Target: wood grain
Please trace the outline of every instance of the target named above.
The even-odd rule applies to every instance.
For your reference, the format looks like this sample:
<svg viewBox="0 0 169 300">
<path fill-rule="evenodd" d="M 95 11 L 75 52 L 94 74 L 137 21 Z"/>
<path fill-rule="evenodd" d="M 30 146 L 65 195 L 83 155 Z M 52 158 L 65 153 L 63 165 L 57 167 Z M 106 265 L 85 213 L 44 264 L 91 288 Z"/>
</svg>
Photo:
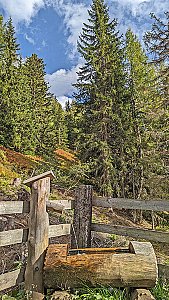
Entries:
<svg viewBox="0 0 169 300">
<path fill-rule="evenodd" d="M 67 245 L 49 245 L 47 252 L 44 269 L 45 286 L 49 288 L 71 288 L 84 287 L 85 283 L 88 286 L 102 286 L 104 285 L 116 287 L 152 287 L 155 285 L 157 278 L 157 269 L 156 258 L 149 253 L 142 251 L 143 254 L 125 253 L 91 253 L 92 254 L 87 253 L 72 255 L 68 255 L 68 249 Z M 142 247 L 144 248 L 145 244 L 144 242 Z"/>
<path fill-rule="evenodd" d="M 44 178 L 49 177 L 52 179 L 56 177 L 55 176 L 53 172 L 53 171 L 50 170 L 50 171 L 45 172 L 41 174 L 30 178 L 24 181 L 23 184 L 28 185 L 26 186 L 30 186 L 35 182 L 39 180 Z"/>
<path fill-rule="evenodd" d="M 71 233 L 71 247 L 74 248 L 82 248 L 91 247 L 91 230 L 92 210 L 92 204 L 93 190 L 91 185 L 82 185 L 76 189 L 75 194 L 75 202 L 74 215 Z"/>
<path fill-rule="evenodd" d="M 124 226 L 114 225 L 96 224 L 92 224 L 91 228 L 93 231 L 106 233 L 119 235 L 124 236 L 129 236 L 138 239 L 142 239 L 150 241 L 160 242 L 165 243 L 169 243 L 169 232 L 156 231 L 147 229 L 137 228 Z"/>
<path fill-rule="evenodd" d="M 29 213 L 30 207 L 30 203 L 27 201 L 0 201 L 0 215 L 13 214 Z"/>
<path fill-rule="evenodd" d="M 43 275 L 42 277 L 45 251 L 48 246 L 49 238 L 49 221 L 48 214 L 46 211 L 46 201 L 48 200 L 50 191 L 50 177 L 47 177 L 40 179 L 32 184 L 31 189 L 30 212 L 29 225 L 28 248 L 28 255 L 27 266 L 25 276 L 25 287 L 27 291 L 32 292 L 37 292 L 43 294 L 44 287 L 43 284 Z M 34 296 L 33 300 L 37 298 Z"/>
<path fill-rule="evenodd" d="M 70 234 L 71 224 L 61 224 L 57 225 L 50 225 L 49 228 L 49 238 L 53 237 L 57 237 L 65 235 L 69 235 Z"/>
<path fill-rule="evenodd" d="M 160 200 L 138 200 L 122 198 L 110 198 L 102 197 L 96 198 L 96 196 L 93 200 L 92 205 L 94 206 L 108 208 L 112 207 L 110 208 L 123 209 L 121 208 L 128 209 L 133 209 L 131 210 L 138 209 L 154 211 L 169 211 L 169 199 L 168 201 Z"/>
<path fill-rule="evenodd" d="M 2 291 L 9 288 L 14 286 L 18 284 L 23 282 L 23 277 L 20 270 L 16 270 L 11 272 L 5 273 L 0 275 L 0 291 Z M 21 273 L 21 277 L 20 275 Z"/>
<path fill-rule="evenodd" d="M 16 229 L 14 230 L 4 231 L 0 232 L 0 246 L 6 246 L 14 244 L 19 244 L 23 242 L 26 242 L 28 237 L 28 229 Z"/>
</svg>

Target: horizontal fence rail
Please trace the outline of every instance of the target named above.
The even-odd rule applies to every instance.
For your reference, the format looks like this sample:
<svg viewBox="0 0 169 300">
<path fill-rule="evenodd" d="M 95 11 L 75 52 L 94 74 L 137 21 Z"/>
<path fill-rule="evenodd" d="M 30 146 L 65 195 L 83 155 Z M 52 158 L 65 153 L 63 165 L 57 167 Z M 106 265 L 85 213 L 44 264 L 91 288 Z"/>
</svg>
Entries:
<svg viewBox="0 0 169 300">
<path fill-rule="evenodd" d="M 144 229 L 136 227 L 136 228 L 132 227 L 115 225 L 96 224 L 92 224 L 91 229 L 93 231 L 106 233 L 119 235 L 124 236 L 129 236 L 134 238 L 147 240 L 156 242 L 169 243 L 169 232 L 157 231 L 148 229 Z M 28 233 L 28 229 L 14 229 L 16 230 L 12 230 L 0 232 L 0 246 L 5 246 L 9 245 L 22 243 L 27 241 Z M 50 225 L 49 228 L 49 238 L 62 236 L 67 235 L 69 235 L 71 230 L 71 224 L 60 224 L 58 225 Z"/>
<path fill-rule="evenodd" d="M 137 209 L 159 211 L 169 211 L 169 201 L 165 200 L 138 200 L 122 198 L 111 198 L 101 197 L 99 198 L 94 198 L 92 202 L 93 207 L 94 206 L 107 208 L 126 209 L 130 209 L 134 210 Z"/>
<path fill-rule="evenodd" d="M 30 203 L 27 201 L 0 201 L 0 215 L 12 214 L 16 214 L 29 213 L 30 209 Z"/>
<path fill-rule="evenodd" d="M 14 229 L 16 230 L 12 230 L 4 231 L 0 232 L 0 247 L 2 246 L 6 246 L 15 244 L 19 244 L 23 242 L 27 242 L 28 238 L 28 229 Z M 71 224 L 61 224 L 57 225 L 50 225 L 49 228 L 49 238 L 53 237 L 57 237 L 65 235 L 69 235 L 70 233 Z"/>
<path fill-rule="evenodd" d="M 110 208 L 123 209 L 131 209 L 133 210 L 138 209 L 154 211 L 169 211 L 169 202 L 167 199 L 166 201 L 162 200 L 138 200 L 122 198 L 111 198 L 101 197 L 97 198 L 95 196 L 92 202 L 92 205 L 96 207 Z M 0 201 L 0 215 L 11 214 L 29 213 L 30 205 L 31 204 L 27 201 L 28 202 L 20 201 Z M 74 209 L 74 200 L 70 200 L 64 199 L 66 200 L 53 200 L 47 201 L 47 208 L 52 208 L 57 210 L 57 207 L 61 209 L 63 208 L 63 209 L 67 210 Z"/>
<path fill-rule="evenodd" d="M 115 225 L 96 224 L 92 224 L 91 226 L 91 230 L 93 231 L 107 233 L 111 234 L 115 234 L 123 236 L 128 236 L 139 239 L 143 239 L 145 240 L 158 242 L 169 243 L 169 232 L 165 232 L 152 230 L 146 229 L 123 226 Z"/>
<path fill-rule="evenodd" d="M 16 214 L 29 213 L 30 211 L 30 202 L 28 201 L 0 201 L 0 215 Z M 50 201 L 46 201 L 46 205 L 48 209 L 52 209 L 58 211 L 73 209 L 74 207 L 74 200 L 52 200 Z"/>
<path fill-rule="evenodd" d="M 50 225 L 49 228 L 49 238 L 62 236 L 67 235 L 69 235 L 71 230 L 71 224 L 60 224 L 58 225 Z"/>
<path fill-rule="evenodd" d="M 0 275 L 0 291 L 2 291 L 9 288 L 14 287 L 16 285 L 21 284 L 24 280 L 23 270 L 18 269 L 7 273 L 5 273 Z"/>
<path fill-rule="evenodd" d="M 28 238 L 28 229 L 14 229 L 16 230 L 12 230 L 4 231 L 0 232 L 0 246 L 6 246 L 15 244 L 19 244 L 23 242 L 26 242 Z"/>
</svg>

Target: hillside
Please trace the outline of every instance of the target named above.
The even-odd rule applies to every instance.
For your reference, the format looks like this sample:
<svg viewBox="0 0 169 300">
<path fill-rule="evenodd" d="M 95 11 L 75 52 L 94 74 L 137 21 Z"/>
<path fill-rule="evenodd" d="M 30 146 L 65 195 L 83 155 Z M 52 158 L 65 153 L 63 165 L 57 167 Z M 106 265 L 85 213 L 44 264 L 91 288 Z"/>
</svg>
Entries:
<svg viewBox="0 0 169 300">
<path fill-rule="evenodd" d="M 38 174 L 50 168 L 51 164 L 40 157 L 27 155 L 0 146 L 0 200 L 29 200 L 29 189 L 21 183 L 24 179 L 29 177 L 33 174 Z M 124 209 L 120 210 L 115 209 L 93 208 L 93 222 L 134 227 L 146 228 L 151 229 L 152 226 L 151 221 L 151 214 L 145 213 L 143 211 L 143 217 L 140 223 L 139 212 L 138 213 L 138 217 L 136 222 L 133 221 L 133 212 Z M 131 238 L 120 237 L 114 234 L 111 235 L 107 234 L 94 234 L 92 240 L 93 246 L 98 247 L 125 246 Z M 27 215 L 20 216 L 19 214 L 14 216 L 9 216 L 1 217 L 0 222 L 0 231 L 27 227 L 28 217 Z M 70 166 L 77 163 L 76 155 L 62 149 L 57 149 L 55 152 L 57 166 L 62 170 L 69 170 Z M 74 198 L 74 188 L 68 188 L 67 183 L 65 187 L 58 185 L 58 180 L 52 184 L 52 189 L 50 197 L 51 200 L 62 199 L 70 199 Z M 5 270 L 11 270 L 14 266 L 13 264 L 18 252 L 18 245 L 13 246 L 9 246 L 4 249 L 1 249 L 1 254 L 3 257 L 3 253 L 8 253 L 8 258 L 5 264 Z M 72 218 L 72 212 L 66 212 L 61 216 L 60 216 L 54 212 L 49 212 L 50 220 L 50 224 L 69 223 Z M 168 260 L 168 253 L 169 247 L 160 243 L 153 243 L 160 262 Z M 157 214 L 155 224 L 159 230 L 167 230 L 168 215 L 166 212 L 162 217 Z M 57 241 L 66 242 L 70 242 L 66 237 L 62 237 Z M 23 251 L 23 249 L 19 249 L 19 253 Z M 64 177 L 69 178 L 70 174 Z M 2 272 L 2 265 L 1 267 L 0 266 Z"/>
</svg>

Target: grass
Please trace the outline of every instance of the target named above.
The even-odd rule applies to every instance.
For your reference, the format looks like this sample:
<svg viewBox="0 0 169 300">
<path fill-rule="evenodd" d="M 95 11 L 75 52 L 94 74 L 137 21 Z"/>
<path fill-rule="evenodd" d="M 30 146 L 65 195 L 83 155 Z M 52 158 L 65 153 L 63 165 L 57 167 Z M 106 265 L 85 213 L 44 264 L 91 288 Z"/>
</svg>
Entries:
<svg viewBox="0 0 169 300">
<path fill-rule="evenodd" d="M 152 290 L 151 288 L 151 293 L 152 293 L 156 300 L 169 300 L 169 283 L 168 283 L 165 281 L 159 280 L 155 287 Z"/>
<path fill-rule="evenodd" d="M 95 288 L 83 287 L 85 288 L 76 290 L 72 296 L 72 300 L 130 300 L 130 296 L 127 288 L 125 289 L 106 287 Z M 153 296 L 154 296 L 156 300 L 169 300 L 169 285 L 165 281 L 159 280 L 156 286 L 150 290 Z M 7 295 L 0 296 L 0 300 L 22 300 L 27 299 L 23 290 L 19 290 L 21 291 L 14 291 Z M 47 299 L 51 299 L 51 296 L 48 296 Z"/>
<path fill-rule="evenodd" d="M 103 287 L 99 288 L 88 288 L 87 286 L 87 288 L 77 291 L 76 292 L 74 298 L 74 299 L 79 300 L 129 300 L 129 295 L 128 297 L 127 289 L 123 289 L 111 288 L 112 287 L 108 288 Z"/>
</svg>

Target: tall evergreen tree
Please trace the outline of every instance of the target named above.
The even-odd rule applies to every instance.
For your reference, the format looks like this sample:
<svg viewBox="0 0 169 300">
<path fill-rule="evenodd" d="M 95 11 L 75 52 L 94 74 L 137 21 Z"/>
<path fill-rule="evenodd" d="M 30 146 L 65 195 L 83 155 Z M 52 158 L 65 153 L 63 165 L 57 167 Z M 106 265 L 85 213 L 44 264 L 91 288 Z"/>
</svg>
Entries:
<svg viewBox="0 0 169 300">
<path fill-rule="evenodd" d="M 32 111 L 32 115 L 33 125 L 32 130 L 34 137 L 34 150 L 36 154 L 44 155 L 45 154 L 47 155 L 52 154 L 53 150 L 59 145 L 60 147 L 66 145 L 67 136 L 65 124 L 64 119 L 64 115 L 63 110 L 61 106 L 53 96 L 49 93 L 49 89 L 48 85 L 45 80 L 45 67 L 42 59 L 38 58 L 37 54 L 33 54 L 32 56 L 27 59 L 25 63 L 26 71 L 27 78 L 30 91 L 30 110 Z"/>
<path fill-rule="evenodd" d="M 89 24 L 84 24 L 78 43 L 78 50 L 85 60 L 85 64 L 80 70 L 78 74 L 78 83 L 75 85 L 79 92 L 76 95 L 76 99 L 83 111 L 82 115 L 81 124 L 82 131 L 80 135 L 80 139 L 78 147 L 80 152 L 80 158 L 85 162 L 90 163 L 91 172 L 91 176 L 95 185 L 103 195 L 107 195 L 111 194 L 113 190 L 117 194 L 118 186 L 118 181 L 117 169 L 122 167 L 120 159 L 123 155 L 123 151 L 121 145 L 124 137 L 123 124 L 123 88 L 124 84 L 123 79 L 123 70 L 122 59 L 121 42 L 116 30 L 117 20 L 109 21 L 108 9 L 103 0 L 93 0 L 89 14 Z"/>
<path fill-rule="evenodd" d="M 144 35 L 144 40 L 150 55 L 151 55 L 151 60 L 157 68 L 158 72 L 157 80 L 157 84 L 158 84 L 161 92 L 165 99 L 164 100 L 165 105 L 168 105 L 169 97 L 168 99 L 169 91 L 169 66 L 168 62 L 169 52 L 169 12 L 165 13 L 166 20 L 162 22 L 162 19 L 156 17 L 152 12 L 151 17 L 153 19 L 154 23 L 153 23 L 151 31 L 146 32 L 145 37 Z"/>
<path fill-rule="evenodd" d="M 44 68 L 45 68 L 43 60 L 39 58 L 36 54 L 32 54 L 32 56 L 27 58 L 25 64 L 25 66 L 26 70 L 25 70 L 29 87 L 30 91 L 30 109 L 32 112 L 32 116 L 33 124 L 32 129 L 34 137 L 34 145 L 32 145 L 33 149 L 32 149 L 35 153 L 40 154 L 42 154 L 44 149 L 43 141 L 44 127 L 46 124 L 46 106 L 48 103 L 47 97 L 48 93 L 48 87 L 44 77 L 45 73 Z"/>
<path fill-rule="evenodd" d="M 1 61 L 1 92 L 0 115 L 1 122 L 0 129 L 0 143 L 4 145 L 9 147 L 13 147 L 13 132 L 15 124 L 14 113 L 15 115 L 15 107 L 17 103 L 16 93 L 17 89 L 16 77 L 18 60 L 18 54 L 19 46 L 17 43 L 15 36 L 15 31 L 12 23 L 12 19 L 10 18 L 5 25 L 2 33 L 3 41 L 3 53 Z M 2 24 L 1 29 L 2 31 Z"/>
<path fill-rule="evenodd" d="M 154 67 L 150 64 L 147 56 L 136 36 L 129 29 L 126 34 L 126 61 L 128 84 L 128 96 L 130 100 L 130 119 L 131 133 L 128 139 L 128 145 L 130 150 L 128 158 L 129 165 L 128 169 L 129 173 L 128 175 L 130 196 L 134 196 L 136 198 L 151 194 L 149 182 L 153 180 L 152 178 L 156 176 L 162 166 L 162 163 L 158 149 L 157 129 L 158 109 L 160 102 L 159 92 L 154 85 L 156 74 Z"/>
</svg>

